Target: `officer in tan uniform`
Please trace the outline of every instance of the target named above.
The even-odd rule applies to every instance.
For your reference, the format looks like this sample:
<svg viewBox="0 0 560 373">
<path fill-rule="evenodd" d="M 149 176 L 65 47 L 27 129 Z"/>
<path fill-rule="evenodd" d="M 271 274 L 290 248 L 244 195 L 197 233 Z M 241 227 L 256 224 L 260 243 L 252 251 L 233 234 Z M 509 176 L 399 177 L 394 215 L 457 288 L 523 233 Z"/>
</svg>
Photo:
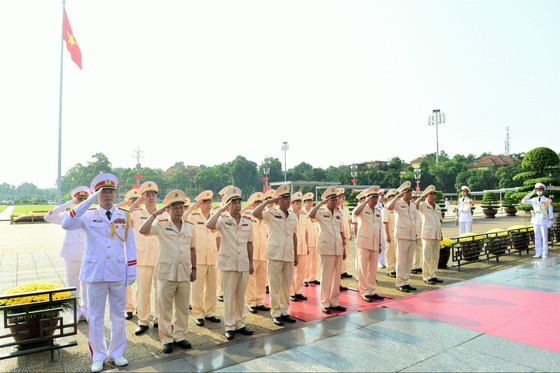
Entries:
<svg viewBox="0 0 560 373">
<path fill-rule="evenodd" d="M 416 221 L 416 244 L 411 272 L 413 274 L 418 274 L 422 273 L 423 253 L 422 239 L 421 237 L 422 223 L 419 215 Z M 417 205 L 417 200 L 421 193 L 414 191 L 412 191 L 411 201 Z"/>
<path fill-rule="evenodd" d="M 354 211 L 354 215 L 358 218 L 358 229 L 356 239 L 356 246 L 359 252 L 358 278 L 360 295 L 367 303 L 384 298 L 376 293 L 377 281 L 378 256 L 381 249 L 380 237 L 381 225 L 381 213 L 377 208 L 379 186 L 373 186 L 364 192 L 365 201 L 359 204 Z"/>
<path fill-rule="evenodd" d="M 358 219 L 356 215 L 355 214 L 356 209 L 354 209 L 352 213 L 351 224 L 352 222 L 352 230 L 353 234 L 357 239 L 358 233 Z M 356 197 L 357 202 L 358 200 L 358 205 L 364 202 L 365 202 L 366 198 L 364 194 L 367 190 L 366 188 L 365 190 L 362 190 Z M 359 273 L 359 265 L 360 257 L 359 259 L 360 251 L 361 250 L 356 249 L 355 262 L 355 269 L 356 273 Z"/>
<path fill-rule="evenodd" d="M 422 273 L 424 282 L 432 285 L 443 282 L 443 280 L 438 279 L 436 275 L 440 252 L 440 244 L 442 237 L 442 219 L 441 208 L 436 202 L 436 187 L 430 184 L 424 191 L 421 196 L 416 202 L 416 205 L 422 222 L 421 237 L 423 248 L 423 258 Z"/>
<path fill-rule="evenodd" d="M 321 296 L 320 303 L 322 312 L 326 314 L 330 314 L 332 310 L 343 312 L 347 309 L 339 304 L 340 286 L 341 279 L 340 274 L 342 260 L 347 256 L 344 247 L 344 243 L 347 239 L 344 235 L 342 226 L 343 222 L 341 211 L 337 209 L 337 187 L 332 186 L 327 188 L 322 195 L 321 200 L 309 213 L 310 217 L 319 223 L 318 251 L 321 259 L 322 280 L 321 285 Z M 324 204 L 327 208 L 321 208 Z"/>
<path fill-rule="evenodd" d="M 348 207 L 344 203 L 346 199 L 345 192 L 345 188 L 337 188 L 338 208 L 341 212 L 343 221 L 342 227 L 344 236 L 348 239 L 345 242 L 344 248 L 348 256 L 350 250 L 350 246 L 351 232 L 350 228 L 351 220 L 351 215 Z M 353 276 L 347 272 L 348 268 L 345 258 L 342 262 L 341 274 L 341 278 L 352 278 Z M 347 290 L 347 288 L 341 285 L 341 290 Z"/>
<path fill-rule="evenodd" d="M 290 300 L 292 301 L 307 300 L 307 297 L 303 295 L 303 289 L 307 255 L 308 255 L 307 240 L 308 235 L 307 228 L 308 217 L 302 208 L 302 200 L 303 196 L 301 192 L 296 192 L 291 197 L 291 209 L 297 219 L 298 228 L 297 231 L 297 264 L 294 268 L 290 290 Z"/>
<path fill-rule="evenodd" d="M 297 266 L 297 219 L 295 214 L 289 210 L 290 204 L 290 184 L 284 184 L 277 189 L 273 198 L 262 203 L 253 210 L 253 216 L 266 222 L 269 234 L 265 255 L 268 262 L 268 278 L 271 306 L 271 313 L 275 324 L 281 326 L 284 322 L 295 323 L 295 319 L 289 315 L 290 300 L 289 295 L 294 266 Z M 279 208 L 264 209 L 271 203 L 276 203 Z"/>
<path fill-rule="evenodd" d="M 252 211 L 260 204 L 264 201 L 264 194 L 261 192 L 255 192 L 248 199 L 246 208 L 244 212 L 244 217 L 252 220 L 253 236 L 253 268 L 254 272 L 249 277 L 246 293 L 246 298 L 249 311 L 254 314 L 259 311 L 270 311 L 270 307 L 263 304 L 266 289 L 267 279 L 267 262 L 265 258 L 265 251 L 268 234 L 268 229 L 265 222 L 256 218 L 252 215 Z"/>
<path fill-rule="evenodd" d="M 395 221 L 394 212 L 387 209 L 386 205 L 382 212 L 382 220 L 384 232 L 385 246 L 386 250 L 385 253 L 385 261 L 386 265 L 387 275 L 394 278 L 396 277 L 396 247 L 394 234 L 395 228 Z M 394 199 L 397 193 L 397 189 L 391 189 L 387 191 L 385 196 L 387 204 L 393 199 Z"/>
<path fill-rule="evenodd" d="M 224 311 L 225 335 L 228 341 L 235 337 L 235 332 L 244 335 L 252 335 L 254 331 L 246 327 L 245 294 L 249 275 L 253 273 L 253 241 L 252 222 L 241 215 L 241 190 L 236 187 L 231 187 L 224 194 L 222 198 L 222 205 L 208 221 L 207 226 L 210 230 L 215 230 L 221 233 L 221 242 L 218 249 L 217 268 L 221 270 L 222 282 L 224 294 Z"/>
<path fill-rule="evenodd" d="M 407 292 L 418 290 L 411 286 L 409 282 L 414 252 L 416 245 L 416 221 L 417 217 L 416 206 L 411 200 L 412 194 L 412 189 L 410 185 L 410 181 L 406 181 L 398 188 L 399 194 L 387 204 L 387 210 L 395 212 L 395 232 L 397 260 L 396 267 L 396 286 L 400 292 Z"/>
<path fill-rule="evenodd" d="M 306 288 L 310 284 L 319 285 L 320 281 L 317 278 L 317 265 L 318 255 L 317 250 L 318 228 L 318 223 L 315 222 L 308 216 L 313 207 L 314 193 L 308 192 L 302 196 L 303 203 L 303 207 L 302 211 L 306 214 L 306 225 L 308 254 L 306 260 L 304 285 Z"/>
<path fill-rule="evenodd" d="M 157 237 L 159 244 L 159 249 L 155 271 L 158 283 L 159 303 L 159 336 L 163 346 L 163 353 L 172 353 L 174 345 L 183 349 L 191 349 L 191 345 L 186 339 L 188 328 L 189 311 L 188 311 L 191 287 L 191 283 L 195 281 L 197 277 L 196 236 L 193 224 L 186 222 L 182 219 L 184 212 L 184 204 L 185 194 L 179 190 L 173 190 L 166 195 L 163 202 L 164 206 L 157 210 L 145 221 L 139 231 L 142 235 L 152 235 Z M 166 211 L 169 215 L 169 219 L 155 220 Z"/>
<path fill-rule="evenodd" d="M 217 290 L 216 283 L 217 238 L 217 232 L 209 230 L 206 225 L 211 215 L 213 192 L 210 190 L 205 190 L 198 195 L 195 199 L 196 202 L 188 209 L 183 218 L 194 225 L 196 234 L 197 280 L 192 285 L 192 313 L 197 326 L 205 326 L 205 320 L 218 324 L 221 320 L 216 315 Z M 199 211 L 193 211 L 199 209 Z"/>
<path fill-rule="evenodd" d="M 223 302 L 223 289 L 221 281 L 221 271 L 216 266 L 216 280 L 217 296 L 217 300 L 221 302 Z M 218 193 L 220 197 L 221 198 L 222 198 L 226 191 L 232 187 L 234 186 L 232 185 L 227 185 L 221 189 Z M 221 241 L 221 236 L 219 231 L 217 234 L 217 245 L 218 251 Z M 220 206 L 216 206 L 216 207 L 212 209 L 211 214 L 212 215 L 218 210 Z"/>
<path fill-rule="evenodd" d="M 381 244 L 381 251 L 378 257 L 378 268 L 386 268 L 385 259 L 385 253 L 386 249 L 385 245 L 386 243 L 384 235 L 384 228 L 382 222 L 381 224 L 381 234 L 380 238 Z M 380 189 L 378 195 L 379 195 L 378 200 L 378 204 L 377 202 L 376 208 L 382 213 L 384 209 L 385 195 L 384 197 L 385 191 L 382 189 Z"/>
</svg>

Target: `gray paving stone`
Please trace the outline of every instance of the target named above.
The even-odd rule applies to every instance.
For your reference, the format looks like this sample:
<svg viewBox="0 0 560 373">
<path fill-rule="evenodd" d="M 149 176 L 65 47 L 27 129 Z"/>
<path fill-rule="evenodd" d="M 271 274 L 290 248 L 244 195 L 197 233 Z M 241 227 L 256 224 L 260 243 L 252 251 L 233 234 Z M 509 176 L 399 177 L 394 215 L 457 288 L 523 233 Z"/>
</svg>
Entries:
<svg viewBox="0 0 560 373">
<path fill-rule="evenodd" d="M 287 351 L 260 358 L 236 365 L 218 370 L 216 372 L 301 372 L 321 372 L 336 371 L 323 364 L 315 359 L 311 359 L 306 355 L 296 350 L 289 350 Z"/>
</svg>

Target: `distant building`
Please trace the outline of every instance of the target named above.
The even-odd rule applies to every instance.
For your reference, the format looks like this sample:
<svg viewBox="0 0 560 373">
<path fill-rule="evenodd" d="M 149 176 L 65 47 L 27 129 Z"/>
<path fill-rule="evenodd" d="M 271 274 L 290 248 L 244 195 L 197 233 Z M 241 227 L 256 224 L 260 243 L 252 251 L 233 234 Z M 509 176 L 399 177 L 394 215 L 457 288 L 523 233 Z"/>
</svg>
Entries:
<svg viewBox="0 0 560 373">
<path fill-rule="evenodd" d="M 386 161 L 370 161 L 362 164 L 364 168 L 371 170 L 386 170 L 388 166 L 388 162 Z"/>
<path fill-rule="evenodd" d="M 480 158 L 467 165 L 468 170 L 485 170 L 490 168 L 494 166 L 503 167 L 507 166 L 518 161 L 518 159 L 512 157 L 507 155 L 488 155 Z"/>
<path fill-rule="evenodd" d="M 422 162 L 424 161 L 424 157 L 420 157 L 410 162 L 410 163 L 413 168 L 420 167 Z"/>
</svg>

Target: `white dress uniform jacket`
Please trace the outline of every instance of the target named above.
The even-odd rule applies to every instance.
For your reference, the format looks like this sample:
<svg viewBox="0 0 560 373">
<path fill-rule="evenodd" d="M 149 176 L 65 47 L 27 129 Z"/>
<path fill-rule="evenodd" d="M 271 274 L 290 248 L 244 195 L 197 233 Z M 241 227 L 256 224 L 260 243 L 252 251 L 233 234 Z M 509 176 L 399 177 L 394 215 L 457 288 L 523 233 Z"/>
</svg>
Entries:
<svg viewBox="0 0 560 373">
<path fill-rule="evenodd" d="M 60 255 L 64 259 L 77 261 L 81 262 L 83 258 L 85 250 L 86 236 L 85 231 L 81 230 L 70 230 L 66 231 L 61 250 Z M 50 223 L 61 225 L 63 221 L 69 214 L 66 209 L 73 205 L 72 199 L 64 204 L 59 205 L 51 210 L 44 216 L 44 220 Z"/>
</svg>

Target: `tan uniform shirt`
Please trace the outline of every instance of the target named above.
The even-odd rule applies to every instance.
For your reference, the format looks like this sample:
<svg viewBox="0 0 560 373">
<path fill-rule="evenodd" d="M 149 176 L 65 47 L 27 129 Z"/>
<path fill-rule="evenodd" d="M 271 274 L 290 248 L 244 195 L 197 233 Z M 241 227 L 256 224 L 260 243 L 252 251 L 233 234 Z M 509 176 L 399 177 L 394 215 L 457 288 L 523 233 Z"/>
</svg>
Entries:
<svg viewBox="0 0 560 373">
<path fill-rule="evenodd" d="M 206 224 L 207 220 L 201 212 L 192 212 L 188 218 L 188 222 L 192 223 L 194 226 L 196 234 L 196 251 L 197 265 L 215 265 L 217 258 L 217 245 L 216 241 L 218 233 L 207 228 Z"/>
<path fill-rule="evenodd" d="M 318 251 L 320 255 L 343 255 L 342 233 L 343 231 L 342 224 L 343 224 L 341 212 L 337 209 L 332 212 L 326 208 L 321 208 L 316 212 L 315 221 L 318 222 L 319 227 L 318 240 Z"/>
<path fill-rule="evenodd" d="M 361 214 L 356 217 L 358 222 L 358 229 L 356 243 L 356 247 L 360 249 L 375 250 L 379 250 L 380 246 L 381 213 L 382 212 L 375 208 L 372 210 L 369 205 L 366 205 L 362 211 Z"/>
<path fill-rule="evenodd" d="M 307 226 L 307 222 L 308 218 L 304 212 L 300 211 L 297 215 L 297 226 L 298 224 L 297 233 L 297 255 L 307 255 L 307 246 L 305 238 Z"/>
<path fill-rule="evenodd" d="M 218 253 L 217 264 L 217 268 L 221 270 L 228 271 L 249 272 L 249 260 L 247 248 L 247 244 L 253 241 L 253 233 L 251 220 L 242 216 L 238 224 L 236 220 L 227 213 L 219 218 L 216 224 L 216 229 L 221 235 L 221 244 Z"/>
<path fill-rule="evenodd" d="M 268 230 L 267 226 L 265 222 L 256 218 L 251 215 L 251 211 L 246 211 L 244 216 L 252 221 L 253 237 L 253 260 L 262 261 L 266 260 L 264 256 L 268 235 Z"/>
<path fill-rule="evenodd" d="M 382 211 L 382 222 L 384 223 L 388 223 L 390 237 L 392 238 L 394 237 L 395 227 L 395 219 L 394 212 L 389 210 L 385 207 Z"/>
<path fill-rule="evenodd" d="M 399 239 L 416 240 L 416 221 L 417 217 L 416 210 L 416 205 L 411 200 L 409 204 L 400 199 L 398 199 L 394 208 L 395 218 L 395 237 Z"/>
<path fill-rule="evenodd" d="M 309 216 L 308 212 L 304 211 L 305 217 L 305 229 L 307 233 L 307 246 L 310 248 L 315 248 L 317 247 L 318 235 L 318 223 L 313 221 Z"/>
<path fill-rule="evenodd" d="M 420 202 L 418 210 L 420 214 L 422 224 L 421 235 L 422 239 L 438 240 L 442 239 L 441 233 L 442 229 L 441 224 L 442 215 L 441 214 L 441 208 L 436 203 L 434 208 L 426 201 Z"/>
<path fill-rule="evenodd" d="M 294 260 L 293 234 L 297 233 L 298 228 L 297 219 L 294 213 L 289 210 L 287 218 L 282 210 L 276 209 L 263 210 L 263 220 L 267 223 L 269 234 L 267 245 L 265 252 L 265 258 L 268 260 L 275 260 L 293 262 Z"/>
<path fill-rule="evenodd" d="M 131 211 L 131 215 L 137 250 L 137 266 L 155 266 L 158 254 L 158 238 L 155 236 L 146 236 L 139 233 L 139 229 L 150 216 L 151 215 L 145 207 Z M 157 220 L 164 220 L 168 218 L 168 214 L 165 213 L 157 217 Z"/>
</svg>

